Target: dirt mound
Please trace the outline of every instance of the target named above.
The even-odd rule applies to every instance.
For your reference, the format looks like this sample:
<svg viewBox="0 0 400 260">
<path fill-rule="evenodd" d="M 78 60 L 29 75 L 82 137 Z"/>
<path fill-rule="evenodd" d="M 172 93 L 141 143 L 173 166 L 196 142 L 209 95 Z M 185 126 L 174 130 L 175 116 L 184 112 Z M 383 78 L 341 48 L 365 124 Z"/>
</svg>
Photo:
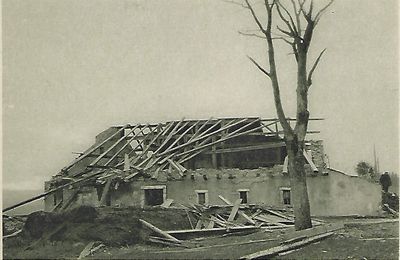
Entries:
<svg viewBox="0 0 400 260">
<path fill-rule="evenodd" d="M 150 234 L 150 231 L 142 226 L 138 219 L 143 219 L 164 230 L 185 229 L 190 228 L 190 224 L 185 211 L 178 209 L 150 208 L 146 209 L 138 208 L 95 208 L 88 206 L 80 206 L 69 211 L 61 213 L 52 213 L 40 211 L 29 215 L 25 224 L 23 231 L 24 238 L 33 241 L 41 239 L 44 243 L 62 241 L 87 243 L 91 241 L 100 241 L 106 245 L 113 246 L 131 245 L 145 242 Z"/>
</svg>

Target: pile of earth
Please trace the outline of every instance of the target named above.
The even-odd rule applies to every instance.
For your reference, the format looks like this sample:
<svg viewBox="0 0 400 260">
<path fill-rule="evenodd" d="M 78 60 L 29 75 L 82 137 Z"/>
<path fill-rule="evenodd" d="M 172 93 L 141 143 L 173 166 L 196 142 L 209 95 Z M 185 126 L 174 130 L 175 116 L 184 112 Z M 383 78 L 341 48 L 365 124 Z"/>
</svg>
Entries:
<svg viewBox="0 0 400 260">
<path fill-rule="evenodd" d="M 80 206 L 69 211 L 58 213 L 54 213 L 39 211 L 28 215 L 26 222 L 20 235 L 8 242 L 13 244 L 27 245 L 32 248 L 39 244 L 56 243 L 59 241 L 75 243 L 87 243 L 93 241 L 98 241 L 108 246 L 122 246 L 142 243 L 146 241 L 151 232 L 140 223 L 139 219 L 143 219 L 161 229 L 166 230 L 189 229 L 190 224 L 186 210 L 170 208 L 121 208 L 96 208 L 88 206 Z M 195 221 L 193 217 L 191 222 Z"/>
</svg>

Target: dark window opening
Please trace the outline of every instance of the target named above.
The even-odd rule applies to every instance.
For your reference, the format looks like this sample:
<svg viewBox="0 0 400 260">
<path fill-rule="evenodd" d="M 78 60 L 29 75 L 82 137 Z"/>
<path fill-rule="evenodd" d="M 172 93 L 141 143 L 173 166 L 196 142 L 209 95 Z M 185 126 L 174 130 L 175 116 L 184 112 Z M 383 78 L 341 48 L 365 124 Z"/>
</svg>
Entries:
<svg viewBox="0 0 400 260">
<path fill-rule="evenodd" d="M 203 205 L 207 204 L 206 203 L 206 193 L 204 192 L 199 193 L 201 192 L 197 193 L 198 195 L 198 204 Z"/>
<path fill-rule="evenodd" d="M 248 191 L 239 191 L 239 196 L 241 200 L 242 198 L 242 202 L 240 203 L 244 204 L 247 204 L 248 202 Z"/>
<path fill-rule="evenodd" d="M 291 204 L 290 191 L 291 190 L 282 190 L 283 202 L 284 205 L 289 205 Z"/>
<path fill-rule="evenodd" d="M 163 189 L 145 189 L 144 192 L 145 205 L 150 206 L 154 206 L 163 204 L 164 200 L 163 193 Z"/>
</svg>

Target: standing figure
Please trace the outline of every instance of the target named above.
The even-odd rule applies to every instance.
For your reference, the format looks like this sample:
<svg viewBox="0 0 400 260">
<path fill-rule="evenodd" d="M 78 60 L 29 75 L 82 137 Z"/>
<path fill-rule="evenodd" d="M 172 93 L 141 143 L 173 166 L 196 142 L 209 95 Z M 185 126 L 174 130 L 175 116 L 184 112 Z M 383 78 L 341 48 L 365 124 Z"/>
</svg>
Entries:
<svg viewBox="0 0 400 260">
<path fill-rule="evenodd" d="M 390 186 L 392 185 L 390 175 L 389 177 L 389 172 L 387 171 L 385 171 L 381 176 L 379 180 L 382 187 L 382 190 L 386 193 L 387 193 Z"/>
</svg>

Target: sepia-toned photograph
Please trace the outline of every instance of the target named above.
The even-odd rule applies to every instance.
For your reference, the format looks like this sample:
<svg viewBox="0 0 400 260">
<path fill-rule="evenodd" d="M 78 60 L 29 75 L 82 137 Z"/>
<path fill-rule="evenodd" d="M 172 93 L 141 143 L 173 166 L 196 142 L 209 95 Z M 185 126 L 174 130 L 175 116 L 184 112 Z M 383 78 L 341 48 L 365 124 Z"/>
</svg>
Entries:
<svg viewBox="0 0 400 260">
<path fill-rule="evenodd" d="M 33 0 L 2 0 L 2 259 L 384 259 L 399 259 L 399 2 L 394 0 Z"/>
</svg>

